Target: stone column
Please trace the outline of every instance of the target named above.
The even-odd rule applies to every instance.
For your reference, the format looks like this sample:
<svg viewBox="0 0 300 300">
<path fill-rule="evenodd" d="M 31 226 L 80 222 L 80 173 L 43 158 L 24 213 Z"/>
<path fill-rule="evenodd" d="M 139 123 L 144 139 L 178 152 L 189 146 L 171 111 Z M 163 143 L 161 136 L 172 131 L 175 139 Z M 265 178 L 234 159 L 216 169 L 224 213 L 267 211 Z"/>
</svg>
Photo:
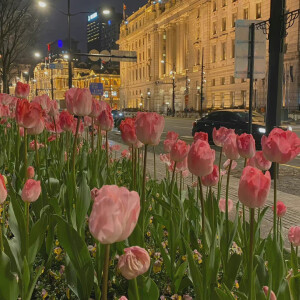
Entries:
<svg viewBox="0 0 300 300">
<path fill-rule="evenodd" d="M 182 47 L 181 40 L 182 42 L 181 31 L 181 21 L 179 21 L 176 25 L 176 44 L 174 45 L 175 51 L 176 70 L 177 73 L 180 73 L 182 69 L 181 63 L 182 51 Z"/>
<path fill-rule="evenodd" d="M 181 70 L 182 72 L 185 68 L 186 70 L 186 36 L 187 34 L 186 29 L 186 25 L 183 19 L 180 23 L 180 40 L 181 50 L 181 54 L 180 58 L 181 60 L 180 64 Z"/>
<path fill-rule="evenodd" d="M 162 63 L 161 64 L 161 60 L 163 60 L 163 30 L 159 30 L 158 33 L 158 61 L 159 65 L 158 72 L 158 76 L 159 78 L 162 77 L 163 71 L 163 67 L 164 67 Z"/>
</svg>

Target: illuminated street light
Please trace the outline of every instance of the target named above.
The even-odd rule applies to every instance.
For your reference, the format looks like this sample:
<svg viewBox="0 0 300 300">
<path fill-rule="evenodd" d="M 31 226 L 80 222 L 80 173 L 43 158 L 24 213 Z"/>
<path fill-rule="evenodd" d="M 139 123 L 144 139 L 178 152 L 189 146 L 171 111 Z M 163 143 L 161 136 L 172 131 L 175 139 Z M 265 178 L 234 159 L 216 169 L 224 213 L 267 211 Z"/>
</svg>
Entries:
<svg viewBox="0 0 300 300">
<path fill-rule="evenodd" d="M 28 75 L 28 71 L 26 71 L 22 72 L 26 75 Z"/>
<path fill-rule="evenodd" d="M 41 8 L 45 8 L 47 5 L 47 3 L 43 1 L 39 1 L 38 4 Z"/>
<path fill-rule="evenodd" d="M 105 15 L 109 15 L 110 14 L 110 10 L 106 9 L 105 9 L 101 12 Z"/>
<path fill-rule="evenodd" d="M 35 52 L 34 55 L 35 57 L 40 58 L 41 56 L 42 55 L 38 52 Z"/>
<path fill-rule="evenodd" d="M 69 59 L 69 55 L 68 54 L 64 54 L 66 55 L 63 55 L 64 60 L 65 59 Z"/>
</svg>

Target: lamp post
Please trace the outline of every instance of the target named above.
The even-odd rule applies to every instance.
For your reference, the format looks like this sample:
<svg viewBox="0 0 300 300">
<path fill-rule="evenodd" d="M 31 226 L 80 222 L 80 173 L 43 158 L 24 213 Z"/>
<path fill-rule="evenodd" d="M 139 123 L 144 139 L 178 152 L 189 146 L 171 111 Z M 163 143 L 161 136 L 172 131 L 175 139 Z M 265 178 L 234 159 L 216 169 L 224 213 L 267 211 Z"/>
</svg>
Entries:
<svg viewBox="0 0 300 300">
<path fill-rule="evenodd" d="M 57 11 L 66 16 L 67 16 L 68 28 L 68 52 L 69 56 L 68 63 L 68 82 L 69 88 L 72 88 L 72 61 L 73 57 L 72 56 L 71 37 L 71 17 L 74 16 L 81 14 L 88 14 L 93 12 L 80 12 L 72 14 L 70 8 L 71 2 L 72 1 L 68 0 L 68 6 L 67 13 L 64 12 L 58 9 L 56 9 Z M 47 2 L 45 1 L 38 1 L 38 5 L 42 8 L 46 8 L 47 6 Z M 110 14 L 110 12 L 109 10 L 105 10 L 104 9 L 103 14 Z"/>
<path fill-rule="evenodd" d="M 171 67 L 172 65 L 173 70 L 171 70 L 170 75 L 172 75 L 172 115 L 174 118 L 175 114 L 175 90 L 176 86 L 175 81 L 175 73 L 176 75 L 175 69 L 175 65 L 173 65 L 163 60 L 161 60 L 161 63 L 170 65 Z"/>
</svg>

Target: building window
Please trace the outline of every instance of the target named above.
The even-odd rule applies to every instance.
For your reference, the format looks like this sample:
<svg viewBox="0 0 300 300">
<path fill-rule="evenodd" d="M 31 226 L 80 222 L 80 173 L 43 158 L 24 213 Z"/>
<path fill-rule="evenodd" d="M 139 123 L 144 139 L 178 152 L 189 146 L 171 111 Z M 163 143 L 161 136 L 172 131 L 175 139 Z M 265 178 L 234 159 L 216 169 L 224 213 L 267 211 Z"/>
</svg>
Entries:
<svg viewBox="0 0 300 300">
<path fill-rule="evenodd" d="M 243 11 L 243 19 L 247 20 L 249 18 L 248 15 L 248 8 L 245 8 Z"/>
<path fill-rule="evenodd" d="M 234 107 L 235 105 L 235 92 L 230 92 L 231 103 L 231 107 Z"/>
<path fill-rule="evenodd" d="M 256 6 L 256 19 L 262 18 L 261 17 L 261 3 L 257 3 Z"/>
<path fill-rule="evenodd" d="M 212 79 L 211 85 L 214 86 L 215 86 L 215 79 Z"/>
<path fill-rule="evenodd" d="M 227 0 L 222 0 L 222 7 L 225 7 L 227 4 Z"/>
<path fill-rule="evenodd" d="M 226 60 L 226 42 L 225 42 L 221 44 L 221 60 Z"/>
<path fill-rule="evenodd" d="M 233 13 L 232 16 L 232 28 L 236 27 L 235 26 L 235 23 L 237 19 L 237 13 Z"/>
<path fill-rule="evenodd" d="M 225 17 L 223 18 L 222 19 L 222 31 L 226 31 L 226 17 Z"/>
<path fill-rule="evenodd" d="M 225 77 L 221 77 L 220 83 L 221 85 L 225 85 Z"/>
<path fill-rule="evenodd" d="M 215 63 L 216 61 L 216 45 L 213 45 L 212 48 L 212 62 Z"/>
<path fill-rule="evenodd" d="M 234 76 L 230 76 L 230 83 L 233 84 L 235 83 L 235 77 Z"/>
<path fill-rule="evenodd" d="M 213 0 L 212 7 L 213 12 L 215 12 L 217 9 L 217 5 L 216 0 Z"/>
<path fill-rule="evenodd" d="M 231 58 L 234 58 L 235 56 L 235 39 L 232 39 L 231 42 Z"/>
<path fill-rule="evenodd" d="M 212 27 L 212 33 L 214 36 L 217 32 L 217 22 L 213 22 Z"/>
</svg>

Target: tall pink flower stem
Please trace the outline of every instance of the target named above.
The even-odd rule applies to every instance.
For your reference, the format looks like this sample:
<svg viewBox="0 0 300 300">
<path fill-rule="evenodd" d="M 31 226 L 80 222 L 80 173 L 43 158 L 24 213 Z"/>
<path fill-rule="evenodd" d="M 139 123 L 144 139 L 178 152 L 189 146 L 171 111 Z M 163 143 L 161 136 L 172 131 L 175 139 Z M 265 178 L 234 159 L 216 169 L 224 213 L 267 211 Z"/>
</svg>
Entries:
<svg viewBox="0 0 300 300">
<path fill-rule="evenodd" d="M 107 300 L 108 286 L 108 276 L 109 264 L 110 258 L 109 260 L 110 250 L 110 244 L 106 244 L 108 245 L 105 245 L 104 264 L 103 270 L 102 287 L 102 300 Z"/>
</svg>

